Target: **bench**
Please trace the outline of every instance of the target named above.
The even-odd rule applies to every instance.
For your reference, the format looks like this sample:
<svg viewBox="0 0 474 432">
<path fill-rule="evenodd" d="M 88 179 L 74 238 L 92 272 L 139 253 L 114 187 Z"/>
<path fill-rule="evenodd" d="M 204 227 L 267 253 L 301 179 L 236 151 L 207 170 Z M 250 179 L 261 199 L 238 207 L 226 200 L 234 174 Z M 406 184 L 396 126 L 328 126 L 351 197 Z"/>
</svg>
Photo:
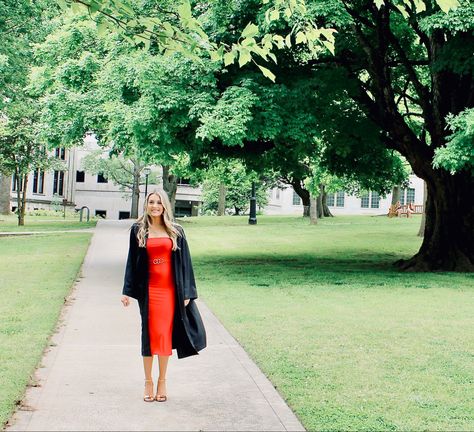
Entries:
<svg viewBox="0 0 474 432">
<path fill-rule="evenodd" d="M 424 206 L 420 204 L 413 204 L 412 206 L 412 210 L 408 211 L 408 205 L 404 204 L 406 205 L 402 205 L 398 212 L 398 216 L 401 217 L 404 215 L 408 218 L 410 214 L 423 214 L 423 208 Z"/>
</svg>

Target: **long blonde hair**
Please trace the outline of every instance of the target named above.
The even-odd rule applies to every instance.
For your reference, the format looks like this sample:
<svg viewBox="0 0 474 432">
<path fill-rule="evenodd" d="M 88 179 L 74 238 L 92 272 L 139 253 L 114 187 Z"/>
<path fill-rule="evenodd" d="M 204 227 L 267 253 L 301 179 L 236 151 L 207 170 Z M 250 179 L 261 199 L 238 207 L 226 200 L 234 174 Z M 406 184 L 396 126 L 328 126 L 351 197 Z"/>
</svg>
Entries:
<svg viewBox="0 0 474 432">
<path fill-rule="evenodd" d="M 173 243 L 172 251 L 177 249 L 177 237 L 181 235 L 178 229 L 178 225 L 172 221 L 174 220 L 170 201 L 166 192 L 162 189 L 155 189 L 148 194 L 144 203 L 144 208 L 143 215 L 136 220 L 139 228 L 138 231 L 137 236 L 139 247 L 146 247 L 146 238 L 149 232 L 149 227 L 152 222 L 151 216 L 148 214 L 147 209 L 148 202 L 151 195 L 155 195 L 159 196 L 163 207 L 163 211 L 162 216 L 165 229 Z"/>
</svg>

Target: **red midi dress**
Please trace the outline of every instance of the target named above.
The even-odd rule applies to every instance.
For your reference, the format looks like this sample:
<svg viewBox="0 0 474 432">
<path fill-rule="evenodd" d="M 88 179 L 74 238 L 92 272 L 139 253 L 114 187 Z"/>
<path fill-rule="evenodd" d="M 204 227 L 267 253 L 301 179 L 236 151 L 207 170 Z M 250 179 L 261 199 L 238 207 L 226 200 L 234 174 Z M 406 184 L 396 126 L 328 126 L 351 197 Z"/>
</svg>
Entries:
<svg viewBox="0 0 474 432">
<path fill-rule="evenodd" d="M 150 341 L 151 354 L 163 355 L 167 356 L 172 355 L 172 335 L 175 304 L 175 291 L 172 267 L 172 239 L 165 237 L 147 239 L 147 252 L 149 260 L 148 266 L 149 272 L 149 316 L 148 320 Z"/>
</svg>

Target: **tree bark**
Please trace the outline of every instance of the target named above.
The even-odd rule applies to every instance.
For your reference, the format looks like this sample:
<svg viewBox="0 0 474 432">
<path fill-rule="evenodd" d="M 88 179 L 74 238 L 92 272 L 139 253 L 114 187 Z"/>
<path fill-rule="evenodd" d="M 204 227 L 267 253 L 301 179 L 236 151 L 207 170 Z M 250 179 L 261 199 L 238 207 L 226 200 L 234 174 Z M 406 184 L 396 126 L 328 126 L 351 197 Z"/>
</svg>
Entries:
<svg viewBox="0 0 474 432">
<path fill-rule="evenodd" d="M 317 202 L 317 198 L 313 196 L 311 196 L 310 201 L 310 224 L 313 225 L 318 223 L 318 219 Z"/>
<path fill-rule="evenodd" d="M 393 187 L 392 192 L 392 196 L 391 205 L 395 205 L 399 200 L 400 202 L 400 195 L 401 189 L 399 185 L 397 185 Z"/>
<path fill-rule="evenodd" d="M 303 180 L 299 178 L 292 178 L 290 183 L 292 186 L 297 195 L 301 198 L 303 206 L 303 217 L 307 217 L 310 216 L 310 194 L 308 190 L 303 187 Z"/>
<path fill-rule="evenodd" d="M 226 186 L 222 181 L 219 186 L 219 196 L 218 207 L 217 216 L 221 216 L 225 215 L 226 194 L 227 190 Z"/>
<path fill-rule="evenodd" d="M 170 201 L 173 214 L 174 216 L 175 210 L 176 199 L 177 185 L 177 177 L 173 174 L 170 173 L 170 166 L 162 165 L 163 173 L 162 172 L 163 184 L 163 188 L 168 195 Z"/>
<path fill-rule="evenodd" d="M 451 175 L 443 170 L 434 170 L 434 174 L 427 180 L 426 217 L 426 222 L 422 246 L 415 256 L 407 260 L 401 260 L 396 263 L 401 269 L 412 271 L 432 271 L 436 270 L 451 271 L 474 271 L 474 217 L 474 208 L 473 204 L 474 178 L 470 173 L 465 172 L 461 174 Z"/>
<path fill-rule="evenodd" d="M 139 209 L 140 189 L 140 175 L 141 171 L 140 167 L 134 164 L 133 178 L 132 191 L 131 214 L 131 218 L 134 219 L 138 218 Z"/>
<path fill-rule="evenodd" d="M 323 208 L 322 197 L 324 189 L 323 185 L 320 184 L 320 192 L 317 197 L 317 213 L 318 219 L 322 219 L 324 216 L 324 212 Z"/>
<path fill-rule="evenodd" d="M 424 235 L 425 228 L 426 224 L 426 215 L 427 195 L 428 195 L 426 182 L 424 180 L 423 185 L 424 183 L 423 192 L 423 210 L 421 222 L 420 227 L 418 234 L 419 237 L 423 237 Z"/>
<path fill-rule="evenodd" d="M 25 221 L 26 203 L 26 199 L 28 180 L 28 174 L 23 175 L 23 188 L 21 200 L 21 206 L 19 210 L 19 225 L 24 226 Z"/>
<path fill-rule="evenodd" d="M 322 203 L 324 215 L 326 217 L 334 217 L 331 212 L 327 204 L 327 193 L 324 188 L 324 192 L 322 195 Z M 325 186 L 324 187 L 325 189 Z"/>
<path fill-rule="evenodd" d="M 11 177 L 4 174 L 0 173 L 0 214 L 7 215 L 11 213 L 10 197 L 11 183 Z"/>
</svg>

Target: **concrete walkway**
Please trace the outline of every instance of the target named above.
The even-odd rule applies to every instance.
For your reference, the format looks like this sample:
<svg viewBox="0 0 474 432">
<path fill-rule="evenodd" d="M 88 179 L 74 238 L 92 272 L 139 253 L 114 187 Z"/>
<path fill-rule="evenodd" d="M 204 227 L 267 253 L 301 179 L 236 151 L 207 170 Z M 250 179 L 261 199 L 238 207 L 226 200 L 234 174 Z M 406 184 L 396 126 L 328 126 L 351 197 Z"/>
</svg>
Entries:
<svg viewBox="0 0 474 432">
<path fill-rule="evenodd" d="M 36 374 L 39 386 L 29 388 L 22 406 L 11 419 L 7 431 L 38 431 L 168 431 L 172 430 L 187 431 L 298 431 L 304 429 L 272 385 L 202 301 L 197 302 L 207 330 L 208 346 L 200 355 L 178 360 L 174 350 L 169 364 L 167 386 L 169 400 L 165 403 L 146 403 L 142 401 L 144 383 L 139 341 L 140 333 L 139 312 L 135 301 L 127 310 L 120 303 L 124 266 L 127 251 L 130 222 L 99 221 L 84 263 L 81 277 L 64 312 L 58 331 Z"/>
</svg>

